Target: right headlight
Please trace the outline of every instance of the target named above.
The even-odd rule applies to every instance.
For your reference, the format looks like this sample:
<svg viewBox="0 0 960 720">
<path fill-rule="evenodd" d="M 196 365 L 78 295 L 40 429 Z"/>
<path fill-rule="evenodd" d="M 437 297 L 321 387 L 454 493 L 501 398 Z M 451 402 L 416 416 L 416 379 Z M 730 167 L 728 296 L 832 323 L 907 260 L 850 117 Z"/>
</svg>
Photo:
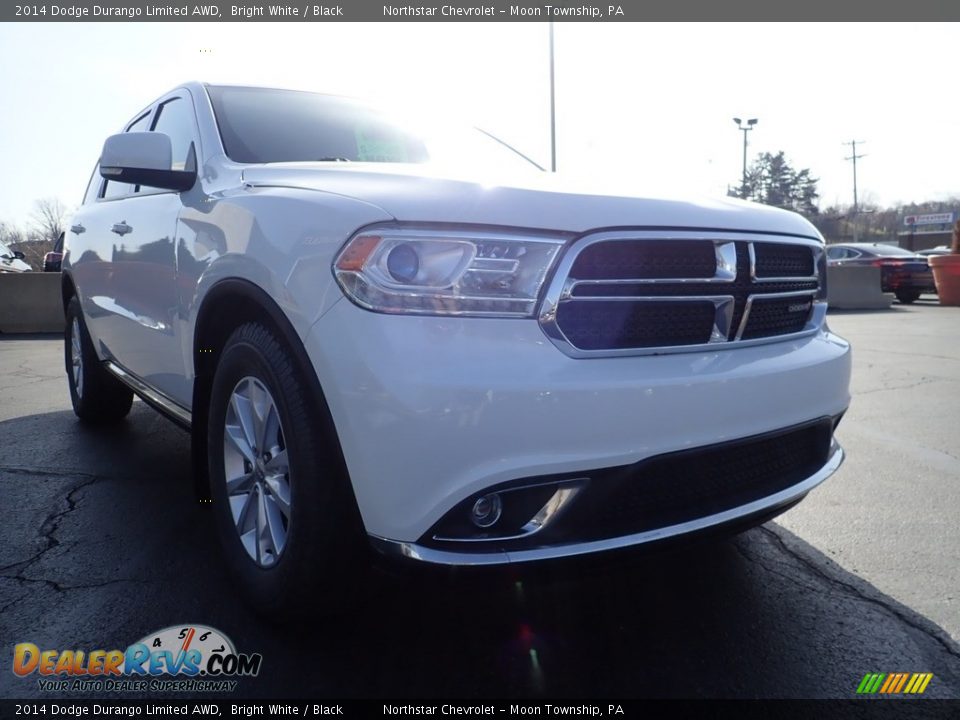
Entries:
<svg viewBox="0 0 960 720">
<path fill-rule="evenodd" d="M 422 314 L 515 317 L 533 317 L 541 288 L 566 238 L 557 236 L 490 231 L 450 231 L 431 229 L 380 227 L 359 231 L 344 247 L 334 261 L 334 274 L 345 294 L 362 307 L 380 312 Z"/>
</svg>

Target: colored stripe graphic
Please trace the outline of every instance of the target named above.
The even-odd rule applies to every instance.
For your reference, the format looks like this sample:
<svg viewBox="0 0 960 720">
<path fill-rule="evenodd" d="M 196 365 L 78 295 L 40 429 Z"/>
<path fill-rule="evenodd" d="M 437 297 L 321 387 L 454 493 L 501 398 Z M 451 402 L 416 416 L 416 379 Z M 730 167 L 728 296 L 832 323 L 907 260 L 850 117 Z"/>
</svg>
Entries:
<svg viewBox="0 0 960 720">
<path fill-rule="evenodd" d="M 895 688 L 890 692 L 900 693 L 903 687 L 909 679 L 910 675 L 909 673 L 901 673 L 900 679 Z"/>
<path fill-rule="evenodd" d="M 887 677 L 886 681 L 880 688 L 880 693 L 886 693 L 890 692 L 892 688 L 896 687 L 897 683 L 900 682 L 900 673 L 890 673 Z"/>
<path fill-rule="evenodd" d="M 933 673 L 866 673 L 856 689 L 856 694 L 923 694 L 933 677 Z"/>
</svg>

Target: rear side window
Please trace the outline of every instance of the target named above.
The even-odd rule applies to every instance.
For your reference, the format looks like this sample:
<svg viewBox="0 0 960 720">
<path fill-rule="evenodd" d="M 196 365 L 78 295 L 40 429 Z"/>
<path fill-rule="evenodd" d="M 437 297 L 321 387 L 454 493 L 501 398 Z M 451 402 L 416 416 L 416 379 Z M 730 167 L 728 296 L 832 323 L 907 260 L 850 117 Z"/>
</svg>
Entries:
<svg viewBox="0 0 960 720">
<path fill-rule="evenodd" d="M 111 181 L 106 181 L 101 197 L 104 199 L 112 199 L 126 196 L 136 191 L 136 186 L 128 184 Z M 148 111 L 138 118 L 128 126 L 125 132 L 143 132 L 149 129 L 150 112 Z"/>
</svg>

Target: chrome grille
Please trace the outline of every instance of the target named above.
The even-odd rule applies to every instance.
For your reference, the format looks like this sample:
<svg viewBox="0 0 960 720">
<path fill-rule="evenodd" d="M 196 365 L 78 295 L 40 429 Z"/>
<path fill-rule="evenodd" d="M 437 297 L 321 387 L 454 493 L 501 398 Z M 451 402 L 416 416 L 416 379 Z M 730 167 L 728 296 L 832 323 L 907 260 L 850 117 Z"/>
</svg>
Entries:
<svg viewBox="0 0 960 720">
<path fill-rule="evenodd" d="M 725 234 L 663 233 L 640 231 L 633 233 L 603 233 L 578 240 L 565 254 L 549 287 L 540 314 L 541 326 L 554 343 L 570 356 L 583 357 L 687 351 L 777 340 L 816 330 L 822 323 L 826 305 L 817 301 L 820 288 L 817 269 L 822 260 L 822 246 L 814 241 L 776 239 L 740 233 Z"/>
</svg>

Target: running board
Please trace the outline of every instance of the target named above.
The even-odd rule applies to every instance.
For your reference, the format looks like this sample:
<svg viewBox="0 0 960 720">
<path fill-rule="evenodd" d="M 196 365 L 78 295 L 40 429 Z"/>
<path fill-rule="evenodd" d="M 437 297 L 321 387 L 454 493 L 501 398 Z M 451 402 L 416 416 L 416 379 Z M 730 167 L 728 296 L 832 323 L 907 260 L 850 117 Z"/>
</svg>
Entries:
<svg viewBox="0 0 960 720">
<path fill-rule="evenodd" d="M 191 428 L 192 420 L 191 412 L 174 401 L 148 385 L 110 360 L 104 363 L 107 370 L 121 381 L 146 402 L 178 424 L 188 430 Z"/>
</svg>

